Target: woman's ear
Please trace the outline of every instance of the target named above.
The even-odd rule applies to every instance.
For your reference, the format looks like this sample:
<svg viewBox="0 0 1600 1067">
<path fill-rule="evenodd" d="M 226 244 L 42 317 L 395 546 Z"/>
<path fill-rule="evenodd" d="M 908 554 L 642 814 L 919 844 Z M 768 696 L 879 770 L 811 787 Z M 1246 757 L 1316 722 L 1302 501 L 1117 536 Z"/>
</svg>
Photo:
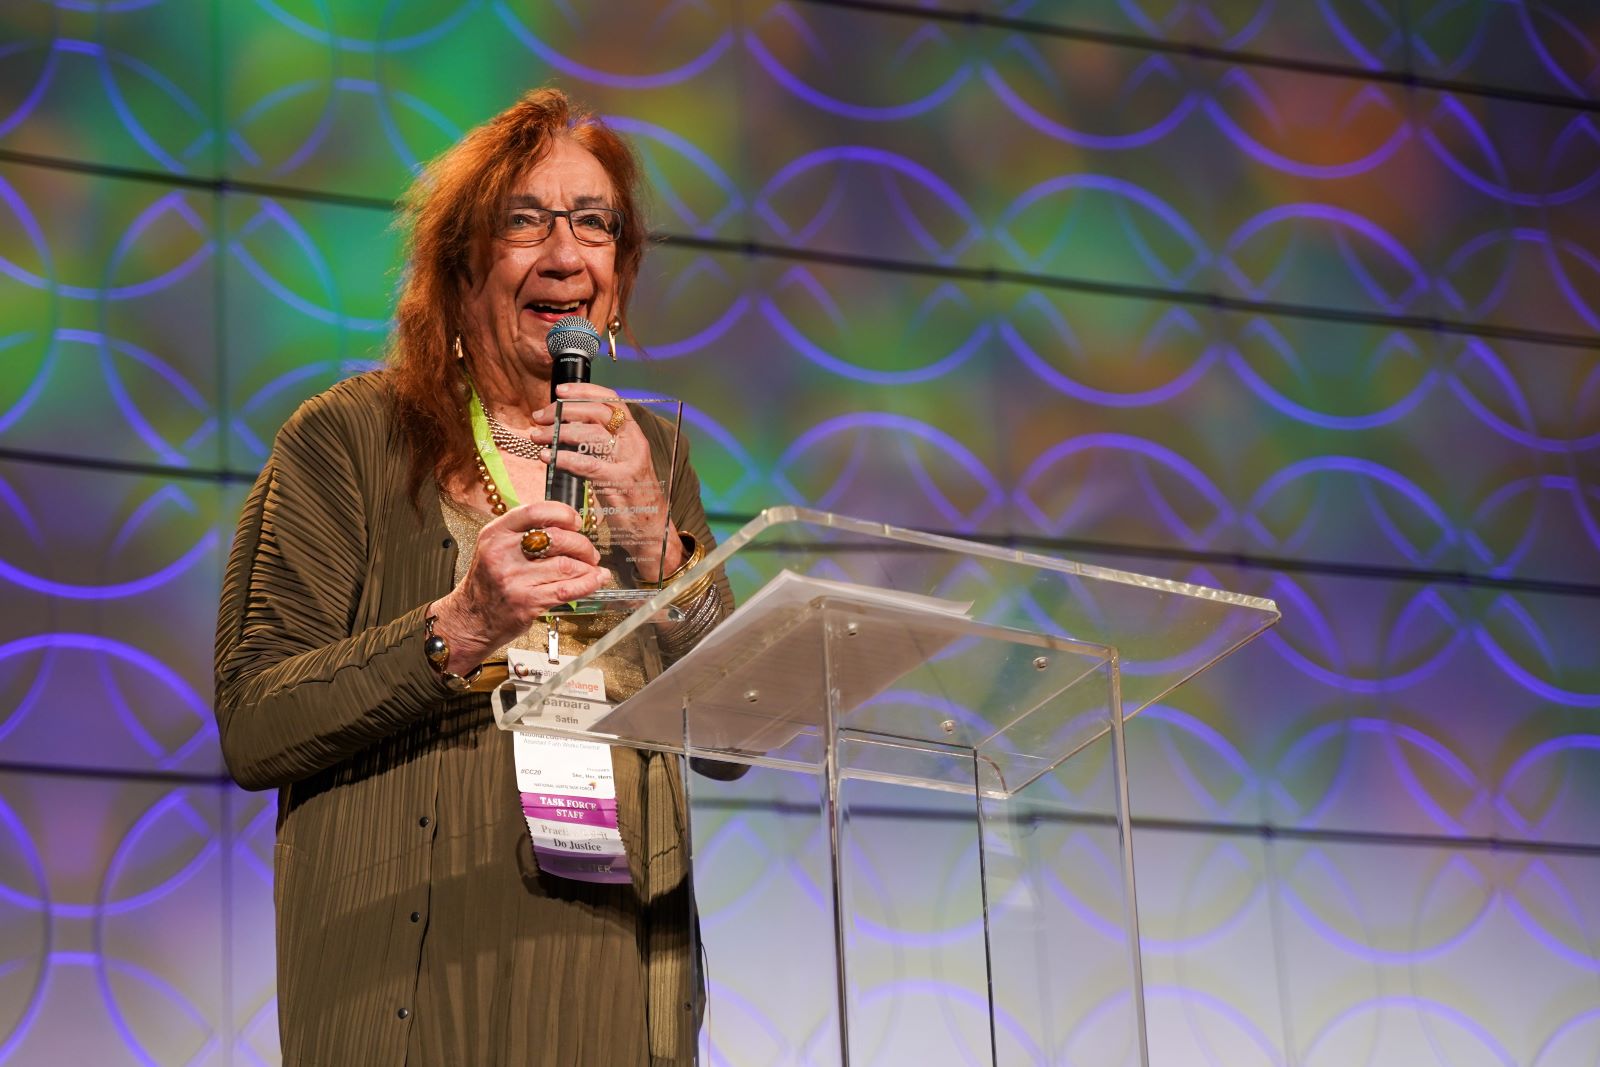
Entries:
<svg viewBox="0 0 1600 1067">
<path fill-rule="evenodd" d="M 472 298 L 482 288 L 482 279 L 487 278 L 487 271 L 475 270 L 471 255 L 463 264 L 456 278 L 458 296 L 463 302 Z"/>
</svg>

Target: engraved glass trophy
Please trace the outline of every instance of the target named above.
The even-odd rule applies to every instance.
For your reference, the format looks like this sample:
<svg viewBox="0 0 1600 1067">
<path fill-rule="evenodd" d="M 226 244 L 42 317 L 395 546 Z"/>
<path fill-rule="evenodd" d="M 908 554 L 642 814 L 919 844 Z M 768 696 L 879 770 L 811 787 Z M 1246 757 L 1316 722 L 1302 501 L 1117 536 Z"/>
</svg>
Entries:
<svg viewBox="0 0 1600 1067">
<path fill-rule="evenodd" d="M 605 587 L 558 610 L 568 613 L 629 612 L 659 592 L 670 533 L 669 512 L 674 490 L 682 416 L 681 401 L 646 396 L 624 401 L 556 400 L 556 420 L 546 484 L 546 499 L 565 499 L 580 512 L 584 531 L 601 553 L 600 564 L 612 574 Z"/>
</svg>

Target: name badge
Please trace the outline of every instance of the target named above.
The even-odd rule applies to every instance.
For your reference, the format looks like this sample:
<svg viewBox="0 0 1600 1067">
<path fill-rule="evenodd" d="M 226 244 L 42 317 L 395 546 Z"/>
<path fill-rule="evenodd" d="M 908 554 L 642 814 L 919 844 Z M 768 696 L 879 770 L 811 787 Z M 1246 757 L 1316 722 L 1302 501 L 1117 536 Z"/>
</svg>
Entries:
<svg viewBox="0 0 1600 1067">
<path fill-rule="evenodd" d="M 625 849 L 617 827 L 616 794 L 610 746 L 578 738 L 531 735 L 519 732 L 514 734 L 514 759 L 521 804 L 539 867 L 548 874 L 582 881 L 625 883 L 630 879 Z M 612 709 L 606 698 L 603 672 L 595 667 L 580 672 L 546 702 L 545 713 L 554 724 L 582 730 Z M 545 653 L 508 649 L 508 667 L 514 676 L 538 684 L 576 657 L 559 655 L 553 664 Z"/>
<path fill-rule="evenodd" d="M 546 721 L 551 725 L 566 729 L 587 730 L 614 708 L 607 700 L 603 670 L 597 667 L 591 667 L 579 672 L 549 698 L 534 721 Z M 546 653 L 521 649 L 507 649 L 508 671 L 514 679 L 538 686 L 577 657 L 569 655 L 558 655 L 554 664 Z"/>
</svg>

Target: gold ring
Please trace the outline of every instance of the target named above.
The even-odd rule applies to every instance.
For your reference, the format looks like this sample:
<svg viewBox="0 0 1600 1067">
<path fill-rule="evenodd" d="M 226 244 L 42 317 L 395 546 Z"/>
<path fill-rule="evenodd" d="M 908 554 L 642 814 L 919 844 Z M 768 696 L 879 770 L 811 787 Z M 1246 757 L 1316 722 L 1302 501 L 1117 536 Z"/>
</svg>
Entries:
<svg viewBox="0 0 1600 1067">
<path fill-rule="evenodd" d="M 551 544 L 551 538 L 544 528 L 535 528 L 525 532 L 520 541 L 520 548 L 523 555 L 530 561 L 538 560 L 545 557 Z"/>
<path fill-rule="evenodd" d="M 626 409 L 620 405 L 611 407 L 612 412 L 611 416 L 605 425 L 607 432 L 614 436 L 619 432 L 627 420 Z"/>
</svg>

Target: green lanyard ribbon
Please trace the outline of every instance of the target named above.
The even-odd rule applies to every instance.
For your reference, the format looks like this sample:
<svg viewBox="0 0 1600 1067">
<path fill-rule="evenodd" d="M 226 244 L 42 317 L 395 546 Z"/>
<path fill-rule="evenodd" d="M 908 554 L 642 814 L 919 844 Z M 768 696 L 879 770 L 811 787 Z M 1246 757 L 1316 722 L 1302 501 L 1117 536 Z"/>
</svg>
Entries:
<svg viewBox="0 0 1600 1067">
<path fill-rule="evenodd" d="M 517 507 L 519 502 L 487 423 L 486 413 L 471 377 L 466 376 L 469 393 L 469 412 L 475 447 L 508 510 Z"/>
</svg>

